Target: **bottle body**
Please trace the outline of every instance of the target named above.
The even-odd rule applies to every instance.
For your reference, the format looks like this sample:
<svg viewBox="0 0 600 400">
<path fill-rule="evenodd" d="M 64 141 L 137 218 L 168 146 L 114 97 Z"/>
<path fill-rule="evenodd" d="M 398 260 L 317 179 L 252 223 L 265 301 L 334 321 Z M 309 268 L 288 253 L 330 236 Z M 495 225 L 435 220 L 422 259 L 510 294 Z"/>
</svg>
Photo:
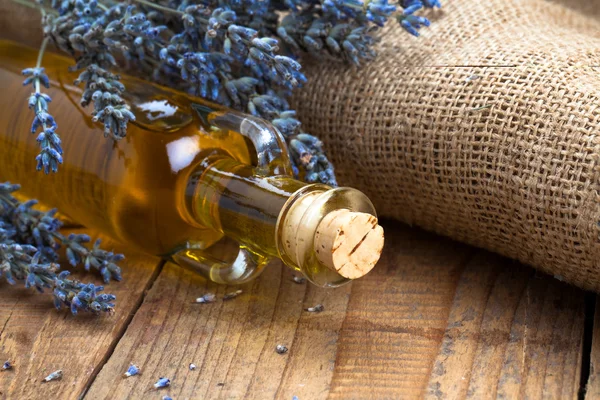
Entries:
<svg viewBox="0 0 600 400">
<path fill-rule="evenodd" d="M 116 239 L 154 254 L 165 255 L 189 241 L 206 248 L 221 238 L 222 234 L 185 220 L 185 186 L 194 167 L 209 154 L 216 152 L 245 163 L 250 163 L 250 150 L 244 138 L 235 132 L 223 130 L 215 134 L 191 108 L 192 102 L 187 96 L 130 79 L 124 82 L 133 101 L 132 109 L 139 122 L 130 124 L 127 137 L 119 141 L 103 138 L 102 125 L 91 121 L 88 110 L 78 105 L 82 90 L 71 83 L 78 75 L 68 72 L 68 60 L 51 54 L 46 55 L 46 70 L 52 81 L 52 87 L 46 91 L 51 96 L 50 111 L 58 122 L 58 130 L 64 151 L 64 161 L 58 173 L 46 175 L 35 171 L 35 156 L 39 151 L 34 135 L 28 133 L 33 116 L 25 103 L 32 89 L 22 86 L 20 70 L 35 64 L 36 52 L 8 42 L 0 42 L 0 85 L 6 93 L 0 97 L 0 180 L 20 183 L 24 194 L 29 197 L 39 199 L 46 205 L 57 208 L 74 220 L 107 233 Z"/>
<path fill-rule="evenodd" d="M 200 273 L 219 283 L 242 283 L 257 276 L 272 258 L 277 257 L 318 285 L 333 287 L 363 275 L 376 263 L 383 244 L 383 230 L 377 225 L 373 205 L 362 193 L 350 188 L 333 189 L 319 184 L 308 185 L 292 178 L 289 160 L 282 137 L 271 125 L 263 121 L 172 90 L 133 78 L 122 78 L 127 91 L 124 96 L 137 120 L 129 124 L 127 136 L 119 141 L 103 138 L 103 130 L 80 105 L 81 89 L 73 85 L 76 75 L 68 71 L 70 60 L 53 54 L 45 54 L 44 65 L 51 82 L 49 111 L 56 119 L 64 153 L 59 172 L 46 175 L 35 170 L 35 157 L 39 151 L 34 135 L 29 134 L 33 113 L 25 107 L 31 89 L 22 86 L 21 70 L 35 64 L 36 51 L 5 41 L 0 41 L 0 85 L 6 92 L 0 98 L 0 180 L 22 184 L 22 193 L 60 211 L 74 220 L 151 254 L 159 255 Z M 227 262 L 205 251 L 225 236 L 237 241 L 239 248 Z M 327 215 L 341 209 L 353 211 L 328 219 Z"/>
</svg>

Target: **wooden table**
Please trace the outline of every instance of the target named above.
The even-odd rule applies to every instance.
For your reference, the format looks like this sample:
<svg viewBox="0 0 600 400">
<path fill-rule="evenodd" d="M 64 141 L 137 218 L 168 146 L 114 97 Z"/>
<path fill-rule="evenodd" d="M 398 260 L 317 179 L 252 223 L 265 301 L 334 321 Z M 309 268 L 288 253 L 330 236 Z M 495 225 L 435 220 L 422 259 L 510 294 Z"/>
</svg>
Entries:
<svg viewBox="0 0 600 400">
<path fill-rule="evenodd" d="M 167 394 L 176 399 L 294 399 L 366 399 L 494 397 L 567 398 L 600 396 L 600 330 L 594 330 L 595 295 L 584 292 L 504 258 L 395 223 L 385 223 L 387 242 L 382 261 L 370 275 L 342 288 L 327 290 L 293 282 L 291 271 L 278 265 L 267 270 L 258 280 L 242 287 L 244 293 L 235 299 L 207 304 L 193 304 L 196 298 L 210 291 L 222 295 L 233 288 L 219 287 L 172 264 L 128 250 L 106 239 L 106 245 L 129 255 L 123 263 L 124 281 L 107 287 L 119 297 L 115 316 L 77 316 L 54 310 L 48 295 L 0 283 L 0 361 L 14 360 L 15 370 L 0 373 L 0 399 L 116 399 L 131 398 L 160 399 Z M 41 379 L 56 369 L 64 370 L 64 379 L 42 384 Z M 123 373 L 131 362 L 141 367 L 141 375 L 123 379 Z M 156 390 L 151 386 L 160 376 L 171 378 L 171 388 Z M 303 309 L 321 303 L 326 309 L 320 313 L 309 313 Z M 290 348 L 286 354 L 278 354 L 274 348 L 280 343 Z M 97 278 L 94 274 L 78 275 L 88 280 Z M 190 362 L 198 367 L 190 371 Z"/>
</svg>

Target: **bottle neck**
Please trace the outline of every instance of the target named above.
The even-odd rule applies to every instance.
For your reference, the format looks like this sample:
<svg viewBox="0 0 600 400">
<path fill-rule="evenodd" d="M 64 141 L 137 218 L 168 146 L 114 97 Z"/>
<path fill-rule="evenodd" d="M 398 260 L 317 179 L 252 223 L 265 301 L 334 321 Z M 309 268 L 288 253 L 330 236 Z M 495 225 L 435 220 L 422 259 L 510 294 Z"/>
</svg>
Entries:
<svg viewBox="0 0 600 400">
<path fill-rule="evenodd" d="M 320 286 L 335 286 L 363 275 L 370 270 L 378 258 L 383 244 L 382 229 L 378 226 L 373 205 L 363 193 L 350 188 L 333 188 L 320 184 L 305 184 L 286 175 L 272 176 L 260 176 L 254 167 L 242 164 L 230 158 L 217 156 L 205 159 L 188 181 L 187 199 L 188 211 L 193 221 L 200 226 L 209 227 L 237 241 L 251 252 L 260 256 L 270 256 L 279 258 L 287 265 L 301 272 L 314 283 Z"/>
<path fill-rule="evenodd" d="M 193 219 L 201 225 L 214 229 L 262 254 L 280 257 L 278 248 L 276 228 L 279 217 L 286 204 L 293 194 L 308 185 L 284 175 L 266 177 L 257 175 L 254 168 L 240 163 L 230 158 L 207 158 L 193 176 L 188 185 L 188 203 Z"/>
</svg>

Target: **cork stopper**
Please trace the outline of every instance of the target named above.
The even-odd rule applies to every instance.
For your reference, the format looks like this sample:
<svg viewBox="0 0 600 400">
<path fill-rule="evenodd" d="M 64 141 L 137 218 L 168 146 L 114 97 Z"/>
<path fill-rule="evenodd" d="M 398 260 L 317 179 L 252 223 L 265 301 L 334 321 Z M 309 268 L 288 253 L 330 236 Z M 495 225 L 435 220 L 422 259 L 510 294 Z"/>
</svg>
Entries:
<svg viewBox="0 0 600 400">
<path fill-rule="evenodd" d="M 346 278 L 351 279 L 357 279 L 368 273 L 375 265 L 379 259 L 383 248 L 384 240 L 383 228 L 379 225 L 376 217 L 367 213 L 355 212 L 345 209 L 341 209 L 328 213 L 319 224 L 314 239 L 314 246 L 317 258 L 321 263 Z"/>
</svg>

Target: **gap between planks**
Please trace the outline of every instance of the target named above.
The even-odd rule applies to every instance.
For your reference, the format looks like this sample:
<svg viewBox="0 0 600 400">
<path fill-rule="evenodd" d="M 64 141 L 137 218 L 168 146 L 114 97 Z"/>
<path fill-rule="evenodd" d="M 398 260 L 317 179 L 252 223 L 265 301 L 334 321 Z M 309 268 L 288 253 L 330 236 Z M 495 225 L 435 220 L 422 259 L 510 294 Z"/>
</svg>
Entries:
<svg viewBox="0 0 600 400">
<path fill-rule="evenodd" d="M 158 376 L 168 376 L 172 382 L 171 387 L 160 392 L 178 398 L 220 399 L 225 398 L 272 398 L 291 399 L 295 394 L 301 399 L 358 398 L 406 393 L 405 386 L 410 385 L 410 394 L 418 395 L 426 385 L 429 372 L 446 325 L 448 313 L 461 272 L 474 250 L 469 247 L 406 226 L 386 224 L 388 246 L 377 269 L 351 285 L 336 289 L 320 289 L 307 284 L 299 285 L 292 281 L 292 272 L 279 265 L 267 269 L 256 281 L 244 285 L 244 294 L 234 300 L 205 306 L 192 304 L 196 296 L 215 291 L 219 296 L 232 289 L 215 285 L 174 265 L 167 264 L 108 361 L 98 374 L 85 399 L 146 398 Z M 121 374 L 130 361 L 139 365 L 143 372 L 137 379 L 122 379 Z M 373 381 L 385 378 L 396 387 L 365 391 Z M 322 313 L 309 313 L 302 310 L 320 303 L 326 307 Z M 276 343 L 290 346 L 286 356 L 275 353 Z M 380 359 L 392 367 L 384 374 L 379 369 Z M 197 371 L 190 372 L 187 366 L 190 361 L 197 365 Z M 416 385 L 414 373 L 416 364 L 420 373 Z M 395 373 L 395 379 L 389 379 L 391 371 Z"/>
<path fill-rule="evenodd" d="M 137 302 L 130 312 L 125 322 L 107 349 L 107 351 L 101 361 L 95 366 L 93 371 L 85 384 L 81 393 L 78 397 L 78 399 L 83 399 L 96 378 L 98 374 L 113 354 L 116 347 L 123 336 L 126 332 L 134 317 L 137 312 L 142 305 L 148 293 L 152 288 L 163 269 L 166 262 L 166 260 L 161 260 L 146 284 Z"/>
<path fill-rule="evenodd" d="M 160 264 L 161 259 L 125 249 L 113 240 L 104 237 L 103 247 L 120 252 L 127 251 L 127 258 L 122 262 L 124 282 L 108 285 L 107 290 L 117 296 L 117 313 L 99 317 L 83 313 L 75 318 L 68 310 L 57 311 L 52 305 L 51 297 L 37 294 L 20 286 L 13 286 L 2 283 L 0 302 L 0 325 L 5 326 L 0 337 L 0 359 L 13 361 L 16 366 L 13 370 L 0 373 L 0 399 L 68 398 L 75 399 L 81 395 L 97 367 L 106 357 L 107 352 L 123 332 L 123 325 L 129 322 L 132 309 L 139 305 L 140 299 Z M 100 277 L 95 273 L 75 268 L 73 272 L 74 279 L 93 282 L 102 285 Z M 45 385 L 40 382 L 41 378 L 58 369 L 64 370 L 64 376 L 61 382 Z M 95 232 L 85 231 L 96 237 Z"/>
</svg>

